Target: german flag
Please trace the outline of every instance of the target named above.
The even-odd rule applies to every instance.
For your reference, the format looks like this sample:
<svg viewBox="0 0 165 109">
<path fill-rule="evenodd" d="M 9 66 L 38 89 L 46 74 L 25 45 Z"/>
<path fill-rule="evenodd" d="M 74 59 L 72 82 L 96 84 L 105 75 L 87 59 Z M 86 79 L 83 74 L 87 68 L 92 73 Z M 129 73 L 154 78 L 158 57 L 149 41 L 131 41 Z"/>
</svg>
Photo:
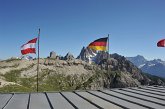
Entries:
<svg viewBox="0 0 165 109">
<path fill-rule="evenodd" d="M 107 49 L 107 45 L 108 37 L 104 37 L 106 38 L 101 38 L 94 41 L 89 44 L 88 47 L 89 48 L 93 49 L 97 51 L 106 51 Z"/>
</svg>

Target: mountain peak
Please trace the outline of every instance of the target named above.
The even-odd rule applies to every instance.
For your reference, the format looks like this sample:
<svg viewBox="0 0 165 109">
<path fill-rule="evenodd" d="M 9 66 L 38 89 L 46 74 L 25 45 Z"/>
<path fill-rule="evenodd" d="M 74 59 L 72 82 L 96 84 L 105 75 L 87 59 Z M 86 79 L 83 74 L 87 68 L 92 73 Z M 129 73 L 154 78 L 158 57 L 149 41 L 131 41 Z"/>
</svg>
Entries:
<svg viewBox="0 0 165 109">
<path fill-rule="evenodd" d="M 144 63 L 148 61 L 143 57 L 144 56 L 138 55 L 134 57 L 126 57 L 127 59 L 128 60 L 135 64 L 137 66 L 139 66 L 143 64 L 146 64 Z"/>
<path fill-rule="evenodd" d="M 138 55 L 134 57 L 140 58 L 144 58 L 145 59 L 142 55 Z"/>
<path fill-rule="evenodd" d="M 158 59 L 150 60 L 151 61 L 146 60 L 143 56 L 139 55 L 138 55 L 134 57 L 127 57 L 127 59 L 137 66 L 139 68 L 144 72 L 154 75 L 160 76 L 161 77 L 165 77 L 164 71 L 165 69 L 165 61 L 160 60 L 162 59 Z"/>
<path fill-rule="evenodd" d="M 81 51 L 78 57 L 76 58 L 79 59 L 80 59 L 89 63 L 94 60 L 94 58 L 96 55 L 96 51 L 89 48 L 83 47 L 81 50 Z"/>
</svg>

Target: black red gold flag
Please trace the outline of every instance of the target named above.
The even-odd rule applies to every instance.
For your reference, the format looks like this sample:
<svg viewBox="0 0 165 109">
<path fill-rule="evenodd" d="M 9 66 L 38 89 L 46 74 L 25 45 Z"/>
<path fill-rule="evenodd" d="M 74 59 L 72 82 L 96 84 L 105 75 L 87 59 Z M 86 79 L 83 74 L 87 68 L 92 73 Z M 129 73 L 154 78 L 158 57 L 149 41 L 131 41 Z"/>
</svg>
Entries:
<svg viewBox="0 0 165 109">
<path fill-rule="evenodd" d="M 93 50 L 100 51 L 106 51 L 107 49 L 107 45 L 108 37 L 104 37 L 106 38 L 100 38 L 92 42 L 88 45 L 88 48 L 95 49 Z"/>
</svg>

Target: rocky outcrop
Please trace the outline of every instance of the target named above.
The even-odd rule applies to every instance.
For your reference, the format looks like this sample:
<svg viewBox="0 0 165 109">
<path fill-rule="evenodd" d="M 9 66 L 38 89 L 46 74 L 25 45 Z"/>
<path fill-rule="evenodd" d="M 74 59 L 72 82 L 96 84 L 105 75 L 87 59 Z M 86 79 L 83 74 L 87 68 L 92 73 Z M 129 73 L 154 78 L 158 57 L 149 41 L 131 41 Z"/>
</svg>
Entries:
<svg viewBox="0 0 165 109">
<path fill-rule="evenodd" d="M 51 52 L 50 53 L 50 57 L 48 58 L 56 59 L 57 57 L 56 53 L 53 51 Z"/>
<path fill-rule="evenodd" d="M 93 49 L 83 47 L 80 53 L 77 58 L 78 59 L 82 60 L 89 63 L 92 63 L 93 60 L 95 63 L 96 55 L 97 55 L 95 50 L 91 50 Z"/>
<path fill-rule="evenodd" d="M 64 60 L 69 60 L 67 61 L 74 60 L 74 57 L 69 51 L 64 58 Z"/>
</svg>

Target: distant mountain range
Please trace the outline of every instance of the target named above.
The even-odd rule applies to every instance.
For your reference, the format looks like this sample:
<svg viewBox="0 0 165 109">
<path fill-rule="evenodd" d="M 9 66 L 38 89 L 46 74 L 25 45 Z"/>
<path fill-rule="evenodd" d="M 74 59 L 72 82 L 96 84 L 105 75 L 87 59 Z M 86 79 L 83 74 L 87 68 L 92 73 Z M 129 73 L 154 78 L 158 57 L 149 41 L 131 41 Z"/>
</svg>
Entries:
<svg viewBox="0 0 165 109">
<path fill-rule="evenodd" d="M 148 60 L 143 57 L 144 56 L 138 55 L 134 57 L 128 57 L 126 58 L 130 61 L 144 72 L 154 75 L 161 77 L 164 77 L 165 79 L 165 61 L 164 61 L 160 59 Z"/>
</svg>

